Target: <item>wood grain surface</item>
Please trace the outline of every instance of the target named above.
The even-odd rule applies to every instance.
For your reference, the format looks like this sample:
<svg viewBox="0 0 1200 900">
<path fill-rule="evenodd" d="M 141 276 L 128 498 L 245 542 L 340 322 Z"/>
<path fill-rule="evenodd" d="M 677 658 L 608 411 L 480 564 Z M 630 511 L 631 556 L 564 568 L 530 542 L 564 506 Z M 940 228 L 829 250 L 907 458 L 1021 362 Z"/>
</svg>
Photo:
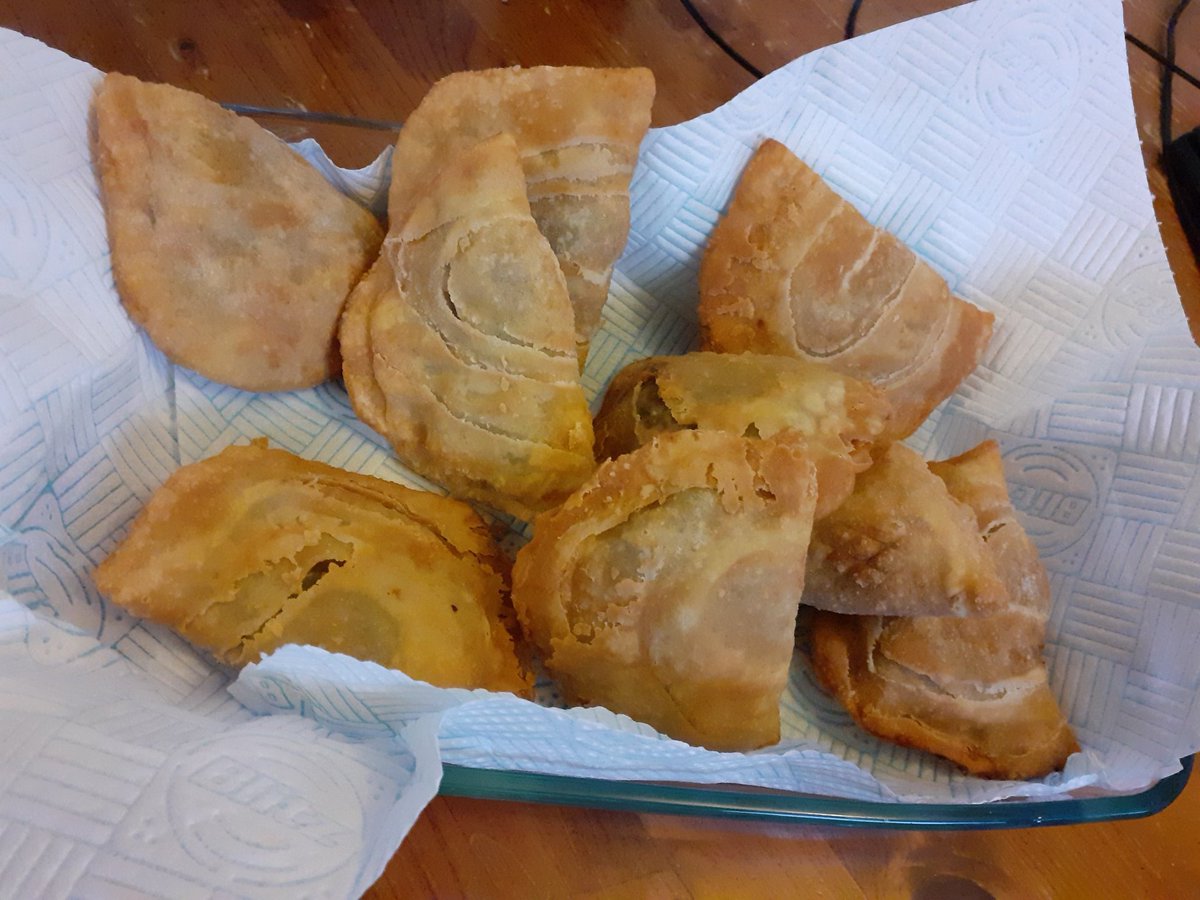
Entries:
<svg viewBox="0 0 1200 900">
<path fill-rule="evenodd" d="M 925 899 L 1001 897 L 1200 897 L 1200 780 L 1197 775 L 1176 803 L 1157 816 L 1138 821 L 996 832 L 909 832 L 745 823 L 449 798 L 434 799 L 369 895 L 373 898 L 444 897 L 908 897 Z M 0 0 L 0 21 L 97 66 L 189 88 L 221 101 L 328 112 L 402 123 L 433 81 L 452 70 L 513 64 L 648 65 L 657 75 L 656 125 L 674 123 L 714 108 L 753 82 L 754 77 L 706 36 L 679 0 L 456 0 L 392 3 L 363 0 L 211 0 L 205 3 L 138 0 Z M 803 53 L 841 39 L 851 0 L 695 0 L 696 11 L 753 66 L 767 72 Z M 1158 163 L 1158 62 L 1131 45 L 1129 55 L 1132 88 L 1149 176 L 1171 265 L 1195 334 L 1200 335 L 1200 274 L 1179 228 Z M 393 139 L 388 132 L 262 120 L 285 139 L 314 135 L 341 165 L 363 165 Z M 955 5 L 953 0 L 864 0 L 857 22 L 861 33 Z M 1172 0 L 1128 0 L 1126 27 L 1145 43 L 1158 48 Z M 1200 15 L 1197 8 L 1179 29 L 1179 63 L 1200 75 Z M 1200 91 L 1176 79 L 1176 133 L 1200 125 Z"/>
</svg>

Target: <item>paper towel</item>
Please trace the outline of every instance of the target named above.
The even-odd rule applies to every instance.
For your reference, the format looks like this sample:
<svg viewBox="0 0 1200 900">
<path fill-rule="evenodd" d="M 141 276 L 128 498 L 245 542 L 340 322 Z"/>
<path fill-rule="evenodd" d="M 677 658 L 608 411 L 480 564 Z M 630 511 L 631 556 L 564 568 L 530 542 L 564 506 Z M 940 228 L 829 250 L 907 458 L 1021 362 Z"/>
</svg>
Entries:
<svg viewBox="0 0 1200 900">
<path fill-rule="evenodd" d="M 956 453 L 989 435 L 1000 440 L 1015 501 L 1048 566 L 1055 600 L 1047 649 L 1052 682 L 1084 746 L 1062 773 L 1035 783 L 979 782 L 937 759 L 867 737 L 815 686 L 798 656 L 783 705 L 784 743 L 752 754 L 720 754 L 685 746 L 604 710 L 556 710 L 553 686 L 542 685 L 541 705 L 481 693 L 436 690 L 375 666 L 309 648 L 287 647 L 244 672 L 232 691 L 250 710 L 285 714 L 253 718 L 223 691 L 228 679 L 168 632 L 130 618 L 98 596 L 88 576 L 153 489 L 177 466 L 259 434 L 305 457 L 423 487 L 353 415 L 339 386 L 264 396 L 222 387 L 169 364 L 124 317 L 116 298 L 86 138 L 87 108 L 96 70 L 10 31 L 0 34 L 0 583 L 22 606 L 0 603 L 0 719 L 8 726 L 0 757 L 0 882 L 67 895 L 92 878 L 169 895 L 301 890 L 331 896 L 360 890 L 374 878 L 437 783 L 439 760 L 474 766 L 626 778 L 763 785 L 875 800 L 918 799 L 971 802 L 1010 796 L 1053 797 L 1076 787 L 1135 790 L 1178 768 L 1178 757 L 1199 747 L 1200 618 L 1199 352 L 1190 339 L 1156 228 L 1133 119 L 1119 2 L 981 1 L 811 53 L 767 77 L 712 114 L 648 135 L 632 188 L 633 228 L 584 377 L 594 395 L 621 364 L 648 353 L 682 352 L 694 344 L 697 257 L 746 160 L 765 135 L 783 140 L 874 222 L 893 231 L 945 275 L 956 292 L 997 314 L 996 336 L 981 368 L 909 443 L 933 458 Z M 336 171 L 311 143 L 299 149 L 348 192 L 378 201 L 387 158 L 359 174 Z M 263 758 L 289 778 L 238 768 L 238 760 Z M 120 780 L 90 788 L 89 766 Z M 331 792 L 350 798 L 326 810 Z"/>
<path fill-rule="evenodd" d="M 440 774 L 434 732 L 422 727 L 404 737 L 352 741 L 299 716 L 257 717 L 242 709 L 224 690 L 225 680 L 197 661 L 181 679 L 136 677 L 125 658 L 76 628 L 34 614 L 10 599 L 0 599 L 0 858 L 0 895 L 8 897 L 150 896 L 176 898 L 211 898 L 220 890 L 227 896 L 336 898 L 361 894 L 375 881 L 423 807 L 436 792 Z"/>
</svg>

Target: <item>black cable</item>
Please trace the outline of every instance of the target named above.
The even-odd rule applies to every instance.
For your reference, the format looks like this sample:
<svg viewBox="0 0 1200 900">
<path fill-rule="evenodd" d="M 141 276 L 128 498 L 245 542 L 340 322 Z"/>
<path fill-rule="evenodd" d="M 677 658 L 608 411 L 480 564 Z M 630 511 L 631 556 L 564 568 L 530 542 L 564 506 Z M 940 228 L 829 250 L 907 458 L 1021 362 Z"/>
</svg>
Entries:
<svg viewBox="0 0 1200 900">
<path fill-rule="evenodd" d="M 1169 59 L 1131 33 L 1127 31 L 1124 34 L 1126 41 L 1153 58 L 1171 72 L 1195 87 L 1200 88 L 1200 78 L 1175 64 L 1173 57 Z M 844 31 L 844 38 L 848 40 L 855 36 L 857 19 L 863 0 L 852 0 Z M 1174 26 L 1170 26 L 1170 44 L 1173 48 L 1173 34 Z M 1182 9 L 1178 9 L 1174 18 L 1176 22 Z M 1186 6 L 1190 0 L 1185 0 L 1180 6 Z"/>
<path fill-rule="evenodd" d="M 762 78 L 763 72 L 748 61 L 739 53 L 708 23 L 690 0 L 681 0 L 682 5 L 696 23 L 711 40 L 744 69 L 757 78 Z M 1200 78 L 1175 64 L 1173 59 L 1174 33 L 1174 25 L 1169 25 L 1169 45 L 1172 51 L 1170 59 L 1126 30 L 1124 34 L 1126 41 L 1153 58 L 1169 71 L 1200 90 Z M 844 39 L 850 39 L 855 36 L 858 16 L 864 0 L 852 0 L 844 27 Z M 1180 13 L 1190 0 L 1183 0 L 1171 20 L 1177 21 Z"/>
<path fill-rule="evenodd" d="M 1125 40 L 1138 49 L 1150 56 L 1159 63 L 1167 68 L 1176 75 L 1196 88 L 1200 88 L 1200 78 L 1169 60 L 1164 55 L 1129 32 L 1125 32 Z"/>
<path fill-rule="evenodd" d="M 682 5 L 696 23 L 713 42 L 732 59 L 757 79 L 762 78 L 764 73 L 747 60 L 722 38 L 707 22 L 690 0 L 681 0 Z"/>
<path fill-rule="evenodd" d="M 376 120 L 338 114 L 291 109 L 282 109 L 222 102 L 221 106 L 240 115 L 286 118 L 317 123 L 343 125 L 398 133 L 402 127 L 401 123 Z"/>
<path fill-rule="evenodd" d="M 863 0 L 853 0 L 849 11 L 844 30 L 844 39 L 848 40 L 854 37 L 855 33 L 858 14 Z"/>
<path fill-rule="evenodd" d="M 1180 0 L 1167 22 L 1163 66 L 1160 95 L 1160 135 L 1161 145 L 1164 149 L 1172 142 L 1172 86 L 1174 78 L 1175 40 L 1175 31 L 1180 17 L 1192 0 Z"/>
<path fill-rule="evenodd" d="M 1172 83 L 1175 75 L 1200 89 L 1200 79 L 1175 64 L 1175 32 L 1179 19 L 1192 0 L 1179 0 L 1167 23 L 1165 51 L 1162 55 L 1127 31 L 1123 34 L 1127 42 L 1158 61 L 1162 67 L 1160 98 L 1160 133 L 1162 148 L 1162 164 L 1168 187 L 1180 220 L 1194 255 L 1200 261 L 1200 127 L 1172 142 Z M 707 36 L 726 54 L 757 79 L 764 73 L 744 58 L 709 25 L 690 0 L 681 0 L 684 7 Z M 864 0 L 851 0 L 843 36 L 848 40 L 855 36 L 858 15 Z"/>
<path fill-rule="evenodd" d="M 1161 151 L 1160 162 L 1167 181 L 1167 186 L 1181 226 L 1196 260 L 1200 263 L 1200 128 L 1195 128 L 1175 139 L 1172 134 L 1172 83 L 1177 72 L 1174 64 L 1176 27 L 1182 14 L 1191 0 L 1180 0 L 1167 21 L 1160 95 L 1160 127 Z"/>
<path fill-rule="evenodd" d="M 1160 131 L 1164 148 L 1171 141 L 1171 76 L 1177 76 L 1200 90 L 1200 78 L 1175 64 L 1175 29 L 1180 16 L 1191 0 L 1181 0 L 1170 18 L 1167 26 L 1166 55 L 1160 53 L 1127 31 L 1124 36 L 1128 42 L 1157 61 L 1164 68 L 1160 100 Z M 255 106 L 223 102 L 222 107 L 242 115 L 285 118 L 309 122 L 350 126 L 399 133 L 402 123 L 328 113 Z M 710 26 L 690 0 L 681 0 L 682 5 L 699 27 L 725 53 L 755 78 L 761 78 L 764 73 L 741 55 Z M 857 17 L 864 0 L 852 0 L 844 29 L 844 38 L 848 40 L 855 36 Z"/>
</svg>

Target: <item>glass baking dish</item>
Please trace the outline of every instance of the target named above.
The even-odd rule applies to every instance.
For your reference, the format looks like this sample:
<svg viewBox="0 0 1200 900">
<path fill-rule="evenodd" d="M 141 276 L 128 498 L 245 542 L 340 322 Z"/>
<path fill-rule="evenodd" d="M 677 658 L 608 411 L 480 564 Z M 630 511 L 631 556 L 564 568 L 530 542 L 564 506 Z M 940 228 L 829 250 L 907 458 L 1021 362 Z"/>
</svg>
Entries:
<svg viewBox="0 0 1200 900">
<path fill-rule="evenodd" d="M 1054 800 L 1010 800 L 976 804 L 872 802 L 771 790 L 746 786 L 624 781 L 475 768 L 445 764 L 439 795 L 548 804 L 632 812 L 706 816 L 737 819 L 787 821 L 854 827 L 943 830 L 1019 828 L 1141 818 L 1162 811 L 1180 795 L 1191 775 L 1194 757 L 1181 759 L 1182 769 L 1140 792 L 1103 796 L 1085 796 Z M 301 134 L 279 134 L 288 141 L 315 137 L 313 126 L 345 127 L 351 130 L 397 133 L 402 124 L 305 111 L 223 104 L 236 112 L 258 118 L 267 127 L 277 131 L 279 119 L 299 123 Z"/>
<path fill-rule="evenodd" d="M 1044 801 L 1013 800 L 979 804 L 909 803 L 880 803 L 783 792 L 739 786 L 718 786 L 615 781 L 445 765 L 440 795 L 561 805 L 644 813 L 693 815 L 756 820 L 779 820 L 840 826 L 940 830 L 1020 828 L 1140 818 L 1160 812 L 1179 796 L 1191 775 L 1194 756 L 1183 758 L 1181 770 L 1143 791 L 1129 794 Z"/>
</svg>

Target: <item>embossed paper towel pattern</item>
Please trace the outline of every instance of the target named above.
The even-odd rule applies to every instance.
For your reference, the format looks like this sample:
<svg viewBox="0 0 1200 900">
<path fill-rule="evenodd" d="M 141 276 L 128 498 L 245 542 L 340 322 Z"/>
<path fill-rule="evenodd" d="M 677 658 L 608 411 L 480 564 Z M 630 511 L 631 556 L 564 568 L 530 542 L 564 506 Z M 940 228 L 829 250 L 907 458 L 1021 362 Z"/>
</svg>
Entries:
<svg viewBox="0 0 1200 900">
<path fill-rule="evenodd" d="M 785 704 L 785 742 L 769 781 L 745 768 L 731 779 L 860 795 L 843 779 L 786 755 L 818 747 L 860 764 L 880 779 L 884 793 L 952 800 L 1047 794 L 1088 783 L 1128 789 L 1154 781 L 1200 741 L 1195 693 L 1200 670 L 1186 651 L 1200 629 L 1188 536 L 1196 518 L 1194 384 L 1200 368 L 1163 252 L 1142 167 L 1126 72 L 1119 4 L 1010 4 L 979 2 L 811 54 L 763 80 L 726 106 L 693 122 L 650 133 L 633 186 L 633 230 L 585 377 L 596 388 L 619 366 L 646 353 L 684 351 L 695 339 L 695 271 L 705 241 L 754 147 L 766 135 L 784 140 L 875 222 L 894 231 L 946 275 L 956 291 L 998 314 L 996 338 L 982 367 L 912 442 L 932 457 L 957 453 L 988 435 L 1001 439 L 1015 500 L 1046 559 L 1057 596 L 1049 649 L 1053 680 L 1088 751 L 1041 786 L 980 783 L 929 757 L 865 736 L 797 664 Z M 506 749 L 504 725 L 479 721 L 494 741 L 470 743 L 465 727 L 445 758 L 474 765 L 579 772 L 585 764 L 553 765 L 575 752 L 567 742 L 538 761 Z M 624 745 L 629 768 L 703 780 L 696 751 L 641 739 Z M 444 736 L 473 714 L 456 709 L 443 726 Z"/>
<path fill-rule="evenodd" d="M 0 751 L 0 897 L 130 896 L 176 898 L 224 896 L 339 898 L 359 894 L 377 878 L 404 833 L 437 787 L 431 733 L 417 739 L 423 746 L 424 765 L 398 741 L 364 743 L 332 735 L 314 723 L 298 717 L 254 718 L 220 690 L 206 707 L 181 703 L 171 685 L 143 680 L 125 659 L 75 628 L 34 616 L 14 601 L 0 597 L 0 731 L 7 736 Z"/>
<path fill-rule="evenodd" d="M 89 574 L 148 496 L 190 451 L 203 450 L 205 430 L 179 418 L 208 411 L 177 384 L 186 382 L 131 325 L 116 302 L 100 205 L 87 149 L 88 106 L 96 70 L 12 32 L 0 31 L 0 473 L 0 771 L 0 897 L 129 895 L 171 897 L 252 896 L 349 896 L 373 883 L 441 777 L 432 730 L 417 734 L 421 763 L 400 737 L 378 744 L 348 741 L 300 719 L 254 719 L 225 691 L 229 679 L 172 634 L 132 620 L 98 596 Z M 227 410 L 246 406 L 207 383 L 195 390 Z M 230 418 L 215 429 L 214 440 L 232 439 L 240 423 Z M 269 408 L 274 417 L 303 422 L 284 406 Z M 285 431 L 310 436 L 314 430 L 289 426 Z"/>
<path fill-rule="evenodd" d="M 798 656 L 784 706 L 786 742 L 778 749 L 745 756 L 687 748 L 604 710 L 562 711 L 506 699 L 437 691 L 369 665 L 309 649 L 289 648 L 244 674 L 237 695 L 258 710 L 304 715 L 363 739 L 440 727 L 441 754 L 454 763 L 600 776 L 742 782 L 876 799 L 907 797 L 968 801 L 1013 795 L 1048 796 L 1085 783 L 1124 789 L 1152 782 L 1200 744 L 1195 644 L 1200 638 L 1200 481 L 1196 476 L 1200 355 L 1187 332 L 1155 225 L 1134 127 L 1118 2 L 978 2 L 823 50 L 794 62 L 707 116 L 649 135 L 633 187 L 633 230 L 584 379 L 594 393 L 620 365 L 639 355 L 687 350 L 695 336 L 695 270 L 703 244 L 757 142 L 768 134 L 786 142 L 876 223 L 892 229 L 947 276 L 956 291 L 997 314 L 997 334 L 984 365 L 912 441 L 929 455 L 949 455 L 991 434 L 1001 440 L 1017 504 L 1052 573 L 1051 675 L 1086 748 L 1063 774 L 1035 784 L 981 783 L 932 758 L 870 739 L 815 687 Z M 0 583 L 27 608 L 14 644 L 34 655 L 48 618 L 66 620 L 175 711 L 139 721 L 149 734 L 179 716 L 210 719 L 219 734 L 245 725 L 224 690 L 227 679 L 172 635 L 125 617 L 96 594 L 88 575 L 153 489 L 178 465 L 258 434 L 307 457 L 420 485 L 353 416 L 337 385 L 278 395 L 245 395 L 170 366 L 124 318 L 112 288 L 103 223 L 87 156 L 86 113 L 95 71 L 12 32 L 0 32 L 0 559 Z M 90 871 L 100 842 L 60 830 L 35 799 L 0 815 L 22 837 Z M 253 778 L 201 764 L 192 771 L 161 754 L 113 775 L 173 785 L 172 771 L 209 786 Z M 384 862 L 404 828 L 374 806 L 359 875 Z M 377 196 L 386 172 L 336 173 L 313 145 L 300 150 L 361 198 Z M 91 655 L 64 655 L 55 684 L 82 691 Z M 313 761 L 354 746 L 329 738 L 314 741 Z M 185 849 L 170 857 L 178 878 L 186 861 L 207 865 Z M 53 695 L 39 688 L 37 716 L 52 716 Z M 296 791 L 310 802 L 328 786 L 318 779 Z M 134 731 L 104 737 L 136 745 Z"/>
<path fill-rule="evenodd" d="M 799 660 L 784 704 L 785 742 L 769 761 L 734 762 L 645 735 L 621 743 L 621 762 L 599 767 L 608 775 L 743 781 L 850 795 L 979 800 L 1011 795 L 1049 795 L 1088 784 L 1131 789 L 1154 781 L 1200 742 L 1195 694 L 1200 670 L 1187 648 L 1200 635 L 1194 553 L 1187 546 L 1197 515 L 1195 384 L 1200 369 L 1160 242 L 1142 166 L 1126 72 L 1119 4 L 1011 4 L 979 2 L 808 55 L 771 75 L 710 116 L 650 133 L 633 186 L 633 230 L 585 377 L 598 388 L 619 365 L 648 353 L 684 351 L 695 339 L 695 271 L 705 241 L 754 147 L 766 135 L 784 140 L 875 222 L 896 232 L 943 272 L 958 292 L 998 314 L 997 335 L 984 365 L 912 441 L 930 456 L 946 456 L 991 435 L 1002 440 L 1013 496 L 1051 571 L 1056 599 L 1049 651 L 1053 680 L 1088 751 L 1040 785 L 978 782 L 929 756 L 872 739 L 818 689 Z M 442 730 L 445 759 L 471 765 L 596 774 L 587 750 L 600 726 L 634 731 L 632 724 L 601 712 L 526 714 L 473 704 L 448 713 Z M 403 722 L 412 712 L 394 701 L 398 688 L 359 695 L 367 710 L 345 715 L 314 682 L 291 697 L 278 658 L 243 678 L 243 690 L 270 671 L 274 701 L 316 700 L 323 720 L 346 727 L 363 717 Z M 866 786 L 846 777 L 813 747 L 857 763 L 880 779 Z M 592 722 L 586 739 L 548 725 L 550 719 Z M 528 730 L 540 736 L 538 754 L 516 738 Z"/>
</svg>

